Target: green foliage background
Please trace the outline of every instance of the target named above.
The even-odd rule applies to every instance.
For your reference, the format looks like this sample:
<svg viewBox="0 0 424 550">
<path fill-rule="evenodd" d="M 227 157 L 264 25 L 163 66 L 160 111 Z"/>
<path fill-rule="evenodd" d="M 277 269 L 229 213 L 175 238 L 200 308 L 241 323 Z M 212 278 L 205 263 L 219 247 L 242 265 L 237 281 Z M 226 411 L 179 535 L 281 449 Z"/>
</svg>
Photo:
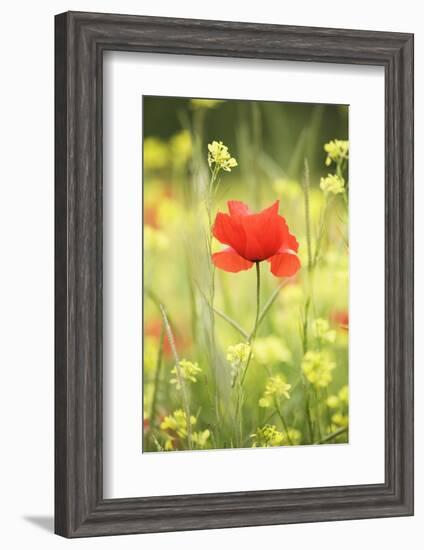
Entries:
<svg viewBox="0 0 424 550">
<path fill-rule="evenodd" d="M 236 101 L 201 103 L 182 98 L 143 97 L 144 291 L 144 367 L 143 375 L 144 428 L 143 451 L 219 448 L 343 442 L 347 441 L 348 325 L 348 164 L 343 165 L 344 192 L 336 195 L 325 194 L 320 187 L 320 178 L 336 172 L 336 162 L 327 167 L 324 144 L 334 139 L 348 140 L 348 106 Z M 234 274 L 212 269 L 208 247 L 210 226 L 205 205 L 210 174 L 207 163 L 207 144 L 214 140 L 223 141 L 239 164 L 229 172 L 221 172 L 219 184 L 213 194 L 212 219 L 218 210 L 226 211 L 226 200 L 243 200 L 255 212 L 280 199 L 280 211 L 300 244 L 299 253 L 303 269 L 278 291 L 281 281 L 270 274 L 267 262 L 262 263 L 261 306 L 275 293 L 276 298 L 260 325 L 238 410 L 236 390 L 231 386 L 231 366 L 227 356 L 230 348 L 244 341 L 243 336 L 225 319 L 211 311 L 211 306 L 233 320 L 247 332 L 251 331 L 255 316 L 255 270 Z M 318 388 L 304 376 L 305 353 L 318 352 L 318 361 L 335 364 L 329 384 Z M 278 394 L 277 407 L 260 407 L 259 403 L 269 382 L 277 376 L 290 385 L 290 399 Z M 197 365 L 200 371 L 179 390 L 175 381 L 175 354 Z M 320 241 L 314 270 L 308 269 L 306 203 L 311 223 L 310 239 L 313 257 Z M 323 334 L 317 334 L 317 318 L 324 328 Z M 222 247 L 212 239 L 212 251 Z M 187 426 L 187 403 L 192 422 Z M 309 168 L 305 175 L 305 158 Z"/>
</svg>

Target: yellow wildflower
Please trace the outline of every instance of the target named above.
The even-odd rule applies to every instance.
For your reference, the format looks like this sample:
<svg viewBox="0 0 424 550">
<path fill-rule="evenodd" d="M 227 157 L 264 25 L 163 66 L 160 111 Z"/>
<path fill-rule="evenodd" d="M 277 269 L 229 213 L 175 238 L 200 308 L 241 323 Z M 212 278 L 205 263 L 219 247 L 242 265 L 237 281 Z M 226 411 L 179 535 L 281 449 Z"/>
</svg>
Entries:
<svg viewBox="0 0 424 550">
<path fill-rule="evenodd" d="M 339 406 L 340 402 L 339 397 L 335 395 L 332 395 L 328 397 L 326 401 L 327 406 L 332 409 L 336 409 Z"/>
<path fill-rule="evenodd" d="M 290 400 L 290 395 L 291 385 L 286 383 L 286 381 L 284 377 L 280 375 L 277 375 L 270 378 L 267 383 L 265 389 L 264 393 L 262 397 L 259 401 L 259 406 L 266 408 L 271 406 L 274 404 L 274 400 L 283 397 Z"/>
<path fill-rule="evenodd" d="M 231 366 L 231 381 L 232 387 L 244 363 L 246 363 L 249 357 L 251 350 L 251 346 L 246 343 L 240 343 L 235 345 L 229 346 L 227 351 L 226 358 Z"/>
<path fill-rule="evenodd" d="M 318 351 L 308 351 L 304 356 L 301 366 L 305 376 L 310 383 L 317 388 L 322 388 L 327 387 L 332 380 L 332 376 L 331 371 L 336 367 L 335 363 L 331 361 L 329 357 L 326 353 Z"/>
<path fill-rule="evenodd" d="M 345 183 L 343 178 L 336 174 L 328 174 L 327 176 L 320 179 L 320 187 L 322 191 L 326 194 L 333 194 L 335 195 L 343 193 L 345 188 Z"/>
<path fill-rule="evenodd" d="M 349 392 L 347 385 L 342 387 L 339 391 L 337 395 L 332 395 L 327 398 L 326 403 L 329 408 L 334 409 L 340 408 L 342 410 L 344 406 L 348 404 Z"/>
<path fill-rule="evenodd" d="M 329 323 L 326 319 L 320 318 L 316 318 L 312 324 L 313 330 L 317 339 L 322 343 L 334 343 L 336 336 L 336 331 L 331 329 L 330 328 Z"/>
<path fill-rule="evenodd" d="M 340 427 L 344 427 L 348 426 L 348 416 L 341 413 L 335 413 L 331 418 L 332 423 Z"/>
<path fill-rule="evenodd" d="M 191 437 L 193 445 L 198 448 L 201 449 L 205 448 L 207 446 L 210 435 L 210 431 L 207 429 L 202 431 L 196 432 L 194 432 Z"/>
<path fill-rule="evenodd" d="M 208 161 L 210 168 L 214 164 L 218 169 L 222 169 L 225 171 L 231 172 L 231 169 L 238 166 L 236 159 L 231 156 L 228 150 L 228 147 L 224 145 L 222 141 L 214 141 L 208 145 Z"/>
<path fill-rule="evenodd" d="M 198 365 L 198 363 L 193 363 L 187 360 L 183 359 L 178 362 L 179 368 L 175 365 L 171 371 L 171 374 L 175 375 L 175 378 L 171 378 L 170 383 L 176 385 L 176 389 L 180 391 L 181 387 L 179 377 L 179 372 L 183 381 L 197 382 L 196 376 L 201 372 L 201 368 Z"/>
<path fill-rule="evenodd" d="M 328 167 L 333 162 L 339 163 L 344 160 L 348 159 L 349 151 L 349 142 L 346 140 L 340 140 L 336 139 L 329 142 L 324 145 L 324 150 L 327 154 L 327 157 L 325 163 Z"/>
<path fill-rule="evenodd" d="M 173 445 L 174 439 L 170 437 L 167 437 L 166 441 L 165 442 L 164 448 L 166 451 L 170 451 L 174 450 L 174 443 Z"/>
<path fill-rule="evenodd" d="M 187 417 L 185 413 L 182 409 L 177 409 L 172 415 L 166 416 L 160 425 L 160 429 L 165 431 L 169 430 L 176 433 L 178 437 L 183 438 L 187 437 Z M 191 426 L 195 425 L 197 421 L 194 416 L 190 416 L 190 422 Z"/>
<path fill-rule="evenodd" d="M 238 366 L 243 363 L 247 361 L 250 353 L 251 347 L 248 343 L 240 343 L 239 344 L 233 345 L 228 347 L 226 358 L 228 362 L 232 365 Z"/>
<path fill-rule="evenodd" d="M 346 404 L 348 403 L 349 395 L 349 390 L 347 385 L 346 385 L 342 387 L 339 392 L 338 395 L 339 398 L 342 403 Z"/>
<path fill-rule="evenodd" d="M 283 444 L 284 438 L 284 434 L 277 430 L 276 426 L 267 424 L 263 427 L 257 429 L 255 433 L 250 436 L 254 441 L 252 447 L 268 447 L 279 446 Z"/>
</svg>

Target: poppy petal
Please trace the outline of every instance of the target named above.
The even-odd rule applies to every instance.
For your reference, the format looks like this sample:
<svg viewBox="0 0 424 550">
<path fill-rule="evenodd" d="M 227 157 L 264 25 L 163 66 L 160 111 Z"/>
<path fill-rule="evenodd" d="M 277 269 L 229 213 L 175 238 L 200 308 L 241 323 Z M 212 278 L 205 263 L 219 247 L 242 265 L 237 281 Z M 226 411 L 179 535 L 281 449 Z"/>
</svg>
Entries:
<svg viewBox="0 0 424 550">
<path fill-rule="evenodd" d="M 283 227 L 284 228 L 283 233 L 283 237 L 282 242 L 281 249 L 289 249 L 294 251 L 297 252 L 299 247 L 299 244 L 296 238 L 290 232 L 286 221 L 284 217 L 280 216 L 279 217 L 281 218 Z"/>
<path fill-rule="evenodd" d="M 212 254 L 212 260 L 214 265 L 219 268 L 225 271 L 234 273 L 245 270 L 249 269 L 253 266 L 253 262 L 246 260 L 239 255 L 238 255 L 236 251 L 230 247 L 219 252 Z"/>
<path fill-rule="evenodd" d="M 299 247 L 299 244 L 295 236 L 290 233 L 289 232 L 288 241 L 288 247 L 289 249 L 294 251 L 297 252 Z"/>
<path fill-rule="evenodd" d="M 297 273 L 301 266 L 299 258 L 293 250 L 285 249 L 276 254 L 270 258 L 271 271 L 274 275 L 278 277 L 291 277 Z"/>
<path fill-rule="evenodd" d="M 240 254 L 244 251 L 246 239 L 243 227 L 238 218 L 234 218 L 230 215 L 218 212 L 216 216 L 213 228 L 213 234 L 215 238 L 223 244 L 229 245 L 233 248 Z"/>
<path fill-rule="evenodd" d="M 279 200 L 272 205 L 257 214 L 241 217 L 240 221 L 244 228 L 246 239 L 246 243 L 243 257 L 253 261 L 260 261 L 268 259 L 272 256 L 281 248 L 285 236 L 288 231 L 282 222 L 284 220 L 278 214 Z"/>
<path fill-rule="evenodd" d="M 244 216 L 245 216 L 251 213 L 247 205 L 244 203 L 240 201 L 231 200 L 227 202 L 229 212 L 231 216 L 239 215 Z"/>
</svg>

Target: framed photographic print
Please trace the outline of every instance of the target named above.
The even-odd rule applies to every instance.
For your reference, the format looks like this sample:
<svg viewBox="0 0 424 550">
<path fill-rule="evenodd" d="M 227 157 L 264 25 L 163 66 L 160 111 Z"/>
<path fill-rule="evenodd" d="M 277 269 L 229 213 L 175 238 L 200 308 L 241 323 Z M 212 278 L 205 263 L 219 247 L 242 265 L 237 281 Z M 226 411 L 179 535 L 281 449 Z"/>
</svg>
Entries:
<svg viewBox="0 0 424 550">
<path fill-rule="evenodd" d="M 413 511 L 413 36 L 408 34 L 70 12 L 56 16 L 56 178 L 55 503 L 56 534 L 77 537 L 411 515 Z"/>
</svg>

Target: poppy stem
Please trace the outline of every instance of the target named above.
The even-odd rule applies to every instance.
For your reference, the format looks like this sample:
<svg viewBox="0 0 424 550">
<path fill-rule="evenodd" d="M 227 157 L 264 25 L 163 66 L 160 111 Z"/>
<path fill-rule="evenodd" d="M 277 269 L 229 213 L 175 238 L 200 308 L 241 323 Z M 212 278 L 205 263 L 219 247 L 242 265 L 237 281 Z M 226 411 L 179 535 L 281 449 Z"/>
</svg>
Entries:
<svg viewBox="0 0 424 550">
<path fill-rule="evenodd" d="M 243 436 L 242 414 L 243 398 L 244 394 L 243 390 L 243 386 L 246 376 L 253 354 L 253 347 L 259 322 L 260 312 L 260 284 L 261 280 L 260 275 L 260 263 L 255 261 L 256 275 L 256 310 L 255 323 L 252 331 L 246 339 L 247 343 L 250 345 L 250 349 L 246 364 L 240 378 L 240 382 L 238 384 L 238 389 L 236 401 L 235 414 L 238 419 L 239 437 L 239 446 L 242 446 Z"/>
<path fill-rule="evenodd" d="M 255 262 L 256 272 L 256 312 L 255 323 L 252 332 L 251 332 L 247 341 L 250 345 L 250 349 L 248 357 L 245 368 L 242 375 L 240 384 L 242 388 L 247 372 L 248 368 L 250 364 L 253 353 L 253 347 L 256 336 L 258 326 L 259 322 L 260 312 L 260 285 L 261 281 L 260 274 L 260 262 Z"/>
<path fill-rule="evenodd" d="M 260 313 L 257 324 L 257 328 L 259 327 L 265 316 L 270 308 L 274 303 L 278 296 L 281 289 L 289 283 L 290 279 L 281 282 L 274 291 L 271 295 L 268 300 L 265 304 Z M 249 342 L 253 336 L 253 331 L 251 331 L 247 338 Z"/>
<path fill-rule="evenodd" d="M 256 284 L 256 315 L 254 328 L 253 333 L 251 340 L 255 340 L 257 330 L 260 313 L 260 263 L 258 262 L 255 263 L 257 279 Z"/>
</svg>

